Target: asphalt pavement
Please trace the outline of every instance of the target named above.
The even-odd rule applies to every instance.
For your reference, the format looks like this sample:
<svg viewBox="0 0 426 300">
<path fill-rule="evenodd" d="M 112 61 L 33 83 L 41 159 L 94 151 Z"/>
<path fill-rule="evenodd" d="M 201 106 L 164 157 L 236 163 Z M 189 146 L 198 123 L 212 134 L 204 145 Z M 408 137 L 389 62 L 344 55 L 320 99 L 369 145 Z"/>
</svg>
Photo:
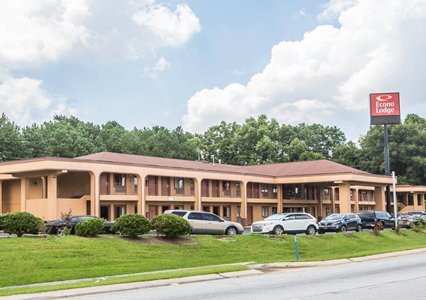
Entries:
<svg viewBox="0 0 426 300">
<path fill-rule="evenodd" d="M 261 275 L 239 278 L 231 278 L 191 283 L 172 283 L 166 286 L 136 289 L 73 297 L 67 299 L 93 300 L 98 299 L 106 300 L 119 299 L 153 299 L 157 300 L 168 299 L 181 300 L 202 299 L 230 299 L 234 300 L 265 299 L 317 299 L 321 300 L 346 299 L 361 299 L 365 300 L 374 299 L 398 300 L 403 299 L 426 299 L 426 252 L 411 255 L 356 262 L 330 266 L 325 266 L 297 269 L 286 269 L 282 271 L 267 273 Z"/>
</svg>

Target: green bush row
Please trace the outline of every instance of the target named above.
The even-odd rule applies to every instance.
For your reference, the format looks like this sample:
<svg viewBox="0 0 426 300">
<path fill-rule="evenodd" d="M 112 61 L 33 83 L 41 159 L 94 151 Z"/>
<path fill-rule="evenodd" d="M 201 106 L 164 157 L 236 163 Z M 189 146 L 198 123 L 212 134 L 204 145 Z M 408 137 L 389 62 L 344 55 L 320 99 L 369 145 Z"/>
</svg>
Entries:
<svg viewBox="0 0 426 300">
<path fill-rule="evenodd" d="M 155 230 L 158 234 L 170 238 L 177 238 L 177 237 L 190 234 L 191 230 L 188 221 L 178 216 L 170 214 L 160 215 L 153 218 L 151 222 L 141 215 L 124 215 L 118 218 L 112 227 L 111 231 L 130 238 L 134 238 L 147 233 L 151 230 Z M 42 220 L 27 212 L 17 212 L 15 213 L 10 213 L 0 216 L 0 229 L 9 234 L 16 234 L 19 238 L 24 234 L 35 234 L 43 230 L 44 224 Z M 89 237 L 94 237 L 103 232 L 105 220 L 100 218 L 95 218 L 86 220 L 78 224 L 75 231 L 78 236 Z"/>
</svg>

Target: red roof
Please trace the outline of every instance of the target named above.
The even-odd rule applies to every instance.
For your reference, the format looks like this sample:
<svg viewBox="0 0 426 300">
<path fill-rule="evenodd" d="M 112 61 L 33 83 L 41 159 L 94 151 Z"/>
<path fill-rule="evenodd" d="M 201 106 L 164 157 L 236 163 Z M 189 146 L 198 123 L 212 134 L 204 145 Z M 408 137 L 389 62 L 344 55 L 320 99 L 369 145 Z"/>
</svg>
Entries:
<svg viewBox="0 0 426 300">
<path fill-rule="evenodd" d="M 323 160 L 296 162 L 269 164 L 249 166 L 244 166 L 224 164 L 214 164 L 195 161 L 145 156 L 107 152 L 102 152 L 74 158 L 79 160 L 128 164 L 143 166 L 160 167 L 171 168 L 190 169 L 202 171 L 213 171 L 270 176 L 275 177 L 298 176 L 309 175 L 332 174 L 347 173 L 368 175 L 369 173 L 331 161 Z"/>
</svg>

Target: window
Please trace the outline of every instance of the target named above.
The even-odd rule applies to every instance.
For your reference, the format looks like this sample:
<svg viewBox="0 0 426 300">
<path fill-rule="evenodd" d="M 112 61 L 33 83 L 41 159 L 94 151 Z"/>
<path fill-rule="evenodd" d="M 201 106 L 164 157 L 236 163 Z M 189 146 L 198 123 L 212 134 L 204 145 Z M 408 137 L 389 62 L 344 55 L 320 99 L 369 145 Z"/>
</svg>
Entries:
<svg viewBox="0 0 426 300">
<path fill-rule="evenodd" d="M 274 200 L 275 199 L 278 197 L 277 192 L 278 194 L 278 189 L 277 185 L 272 185 L 272 191 Z"/>
<path fill-rule="evenodd" d="M 138 193 L 138 177 L 136 176 L 134 176 L 133 185 L 134 183 L 134 193 Z"/>
<path fill-rule="evenodd" d="M 182 178 L 175 178 L 174 181 L 174 187 L 177 195 L 178 194 L 183 194 L 184 192 L 184 179 Z"/>
<path fill-rule="evenodd" d="M 308 215 L 302 214 L 298 215 L 297 215 L 294 217 L 298 220 L 309 219 L 311 219 Z"/>
<path fill-rule="evenodd" d="M 269 206 L 262 206 L 261 209 L 261 213 L 263 218 L 268 217 L 269 215 Z"/>
<path fill-rule="evenodd" d="M 188 217 L 189 220 L 203 220 L 203 215 L 204 214 L 200 213 L 192 212 L 194 213 L 190 213 Z"/>
<path fill-rule="evenodd" d="M 408 205 L 414 205 L 414 199 L 413 194 L 409 193 L 408 196 Z"/>
<path fill-rule="evenodd" d="M 241 216 L 241 207 L 239 206 L 237 206 L 237 217 L 240 218 Z"/>
<path fill-rule="evenodd" d="M 220 218 L 215 215 L 211 214 L 203 213 L 203 216 L 204 220 L 209 221 L 220 222 L 221 220 Z"/>
<path fill-rule="evenodd" d="M 324 200 L 330 200 L 330 189 L 328 188 L 326 188 L 323 190 L 324 194 Z"/>
<path fill-rule="evenodd" d="M 223 192 L 224 196 L 230 196 L 231 186 L 231 185 L 230 181 L 223 181 Z"/>
<path fill-rule="evenodd" d="M 261 192 L 263 196 L 264 197 L 268 197 L 268 193 L 269 189 L 268 184 L 266 184 L 262 183 L 261 186 Z"/>
<path fill-rule="evenodd" d="M 236 187 L 236 196 L 239 197 L 241 196 L 241 192 L 240 183 L 237 182 L 235 185 Z"/>
<path fill-rule="evenodd" d="M 190 195 L 193 196 L 195 194 L 194 189 L 195 191 L 194 184 L 194 180 L 192 179 L 189 180 L 190 188 Z"/>
<path fill-rule="evenodd" d="M 272 212 L 272 215 L 277 214 L 277 207 L 272 207 L 271 211 L 272 210 L 271 214 Z"/>
<path fill-rule="evenodd" d="M 230 218 L 231 216 L 231 207 L 229 206 L 224 206 L 223 209 L 223 217 L 226 218 Z"/>
<path fill-rule="evenodd" d="M 177 215 L 181 217 L 182 217 L 188 212 L 182 211 L 172 211 L 172 214 Z"/>
<path fill-rule="evenodd" d="M 417 197 L 417 203 L 420 207 L 422 204 L 422 199 L 421 194 L 418 194 Z"/>
<path fill-rule="evenodd" d="M 114 174 L 114 183 L 115 191 L 118 192 L 125 192 L 126 190 L 126 176 L 123 174 Z"/>
</svg>

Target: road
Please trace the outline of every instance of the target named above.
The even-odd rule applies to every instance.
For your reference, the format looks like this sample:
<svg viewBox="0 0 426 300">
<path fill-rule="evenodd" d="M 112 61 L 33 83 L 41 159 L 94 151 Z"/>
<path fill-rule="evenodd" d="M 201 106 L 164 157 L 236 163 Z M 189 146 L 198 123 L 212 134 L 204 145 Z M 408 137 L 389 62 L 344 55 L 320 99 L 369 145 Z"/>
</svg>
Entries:
<svg viewBox="0 0 426 300">
<path fill-rule="evenodd" d="M 106 294 L 96 294 L 67 299 L 82 299 L 86 300 L 99 299 L 105 300 L 114 299 L 154 299 L 158 300 L 165 299 L 231 299 L 235 300 L 262 299 L 360 299 L 364 300 L 375 299 L 384 299 L 388 300 L 397 299 L 426 299 L 426 253 L 410 255 L 371 261 L 357 262 L 334 266 L 297 269 L 288 269 L 282 271 L 267 273 L 261 275 L 241 278 L 231 278 L 220 280 L 183 284 L 179 284 L 160 287 L 123 291 Z"/>
</svg>

